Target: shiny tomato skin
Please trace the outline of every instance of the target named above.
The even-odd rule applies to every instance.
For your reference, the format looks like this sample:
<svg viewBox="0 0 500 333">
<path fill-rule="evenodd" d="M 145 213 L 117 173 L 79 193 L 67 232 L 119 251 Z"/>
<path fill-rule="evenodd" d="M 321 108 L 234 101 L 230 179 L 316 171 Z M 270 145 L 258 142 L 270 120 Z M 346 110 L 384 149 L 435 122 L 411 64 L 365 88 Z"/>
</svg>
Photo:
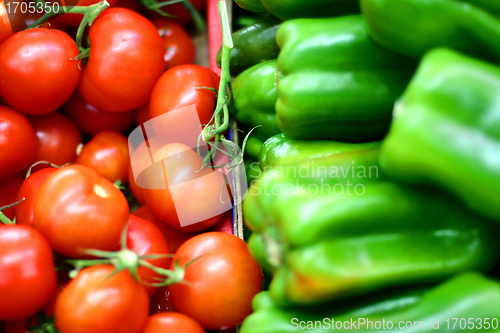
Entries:
<svg viewBox="0 0 500 333">
<path fill-rule="evenodd" d="M 177 311 L 173 302 L 171 298 L 171 294 L 168 285 L 160 288 L 156 294 L 151 298 L 151 314 L 154 314 L 169 311 Z"/>
<path fill-rule="evenodd" d="M 251 301 L 256 294 L 261 291 L 262 283 L 262 274 L 259 266 L 249 253 L 248 247 L 244 241 L 235 236 L 219 232 L 209 232 L 194 237 L 182 245 L 176 253 L 172 261 L 174 264 L 178 259 L 181 266 L 196 258 L 200 258 L 186 268 L 185 279 L 189 284 L 182 284 L 178 283 L 169 287 L 174 304 L 178 311 L 185 314 L 199 322 L 204 328 L 213 330 L 230 328 L 238 326 L 252 312 Z M 210 309 L 217 309 L 216 313 Z"/>
<path fill-rule="evenodd" d="M 155 28 L 148 20 L 136 12 L 123 8 L 113 8 L 103 11 L 94 22 L 89 31 L 91 49 L 87 65 L 84 67 L 79 85 L 79 92 L 86 101 L 95 107 L 104 111 L 119 112 L 135 110 L 148 102 L 152 89 L 164 70 L 164 63 L 163 58 L 164 50 L 162 41 Z"/>
<path fill-rule="evenodd" d="M 23 182 L 19 190 L 16 201 L 23 199 L 26 199 L 15 207 L 16 224 L 22 224 L 34 227 L 34 215 L 36 198 L 41 187 L 48 177 L 58 169 L 52 168 L 46 168 L 33 173 L 27 178 Z"/>
<path fill-rule="evenodd" d="M 73 60 L 79 53 L 77 45 L 69 35 L 59 30 L 35 28 L 18 32 L 6 41 L 0 45 L 0 96 L 11 106 L 17 110 L 29 115 L 40 115 L 50 113 L 61 107 L 71 95 L 77 86 L 79 81 L 81 72 L 80 65 L 80 60 Z"/>
<path fill-rule="evenodd" d="M 128 173 L 130 165 L 130 160 L 128 152 L 128 139 L 123 135 L 116 132 L 106 131 L 97 134 L 85 145 L 76 159 L 75 164 L 85 165 L 92 168 L 105 178 L 114 183 L 120 179 L 124 185 L 128 183 Z"/>
<path fill-rule="evenodd" d="M 11 177 L 30 165 L 35 155 L 37 147 L 37 137 L 32 125 L 24 115 L 7 106 L 0 106 L 0 162 L 0 181 L 4 180 Z"/>
<path fill-rule="evenodd" d="M 133 126 L 135 117 L 135 111 L 121 112 L 119 113 L 103 111 L 96 108 L 91 105 L 84 100 L 77 89 L 64 105 L 62 107 L 62 112 L 75 122 L 82 132 L 90 136 L 93 136 L 98 133 L 104 131 L 111 131 L 123 133 Z"/>
<path fill-rule="evenodd" d="M 198 87 L 208 87 L 218 90 L 219 80 L 217 74 L 207 68 L 197 65 L 188 64 L 174 67 L 166 71 L 161 77 L 156 84 L 151 95 L 149 110 L 150 116 L 150 120 L 162 114 L 190 105 L 195 104 L 201 124 L 207 124 L 210 120 L 214 111 L 217 95 L 215 92 L 207 89 L 195 89 Z M 177 121 L 182 124 L 182 118 Z"/>
<path fill-rule="evenodd" d="M 132 213 L 132 215 L 138 216 L 151 222 L 161 231 L 165 238 L 168 244 L 171 253 L 175 253 L 180 246 L 189 239 L 197 235 L 197 233 L 183 232 L 171 227 L 153 214 L 148 206 L 143 206 Z"/>
<path fill-rule="evenodd" d="M 64 164 L 74 162 L 77 157 L 77 148 L 82 142 L 82 136 L 80 131 L 74 122 L 65 116 L 58 112 L 53 112 L 49 114 L 38 116 L 27 116 L 35 130 L 38 139 L 37 150 L 33 162 L 42 161 L 47 161 L 60 166 Z M 36 166 L 32 171 L 39 170 L 45 166 Z"/>
<path fill-rule="evenodd" d="M 161 231 L 152 223 L 145 219 L 130 214 L 128 225 L 127 234 L 127 247 L 140 256 L 156 254 L 169 254 L 170 252 L 167 242 Z M 138 272 L 141 281 L 148 283 L 156 283 L 161 276 L 150 269 L 146 267 L 139 267 Z M 168 269 L 172 258 L 159 258 L 157 259 L 148 259 L 147 262 L 157 267 Z M 153 297 L 159 289 L 158 287 L 145 286 L 150 297 Z"/>
<path fill-rule="evenodd" d="M 205 331 L 201 325 L 194 320 L 187 316 L 180 313 L 172 312 L 165 312 L 150 316 L 147 321 L 141 332 L 142 333 L 176 332 L 189 333 L 205 333 Z"/>
<path fill-rule="evenodd" d="M 65 256 L 77 258 L 86 257 L 83 251 L 87 249 L 97 249 L 107 251 L 111 251 L 117 248 L 121 234 L 128 220 L 129 208 L 126 198 L 111 182 L 101 176 L 91 168 L 81 165 L 72 165 L 57 170 L 45 180 L 40 189 L 35 204 L 34 225 L 48 240 L 55 251 Z"/>
<path fill-rule="evenodd" d="M 110 277 L 115 268 L 110 265 L 98 265 L 83 270 L 69 283 L 56 300 L 55 311 L 56 328 L 65 333 L 139 333 L 149 315 L 149 297 L 144 287 L 137 282 L 128 271 L 124 270 Z"/>
<path fill-rule="evenodd" d="M 55 21 L 66 26 L 77 27 L 79 26 L 83 18 L 83 14 L 63 14 L 55 19 Z M 79 5 L 76 7 L 86 7 L 97 3 L 101 1 L 98 0 L 78 0 L 77 4 Z M 115 4 L 117 0 L 107 0 L 111 7 Z"/>
<path fill-rule="evenodd" d="M 152 21 L 162 38 L 165 50 L 164 58 L 165 64 L 165 71 L 173 67 L 184 64 L 192 64 L 195 59 L 195 55 L 196 51 L 194 43 L 189 34 L 185 31 L 183 27 L 165 18 L 163 19 L 156 19 Z"/>
<path fill-rule="evenodd" d="M 24 180 L 21 176 L 15 175 L 5 180 L 0 182 L 0 207 L 2 207 L 13 203 L 17 201 L 17 196 L 22 184 Z M 11 220 L 15 218 L 16 206 L 1 211 Z"/>
<path fill-rule="evenodd" d="M 21 225 L 0 226 L 0 296 L 0 320 L 18 320 L 25 319 L 35 314 L 47 305 L 57 289 L 57 281 L 52 250 L 46 239 L 32 227 Z"/>
</svg>

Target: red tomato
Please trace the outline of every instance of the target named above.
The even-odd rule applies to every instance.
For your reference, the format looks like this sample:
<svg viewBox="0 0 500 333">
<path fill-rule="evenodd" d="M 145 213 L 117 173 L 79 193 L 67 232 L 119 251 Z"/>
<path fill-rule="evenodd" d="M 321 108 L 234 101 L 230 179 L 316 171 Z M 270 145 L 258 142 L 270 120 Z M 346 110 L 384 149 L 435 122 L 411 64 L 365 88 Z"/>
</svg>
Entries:
<svg viewBox="0 0 500 333">
<path fill-rule="evenodd" d="M 194 151 L 184 144 L 173 143 L 165 145 L 153 153 L 153 160 L 159 162 L 149 169 L 154 171 L 147 175 L 149 182 L 157 184 L 162 182 L 166 185 L 166 189 L 143 189 L 144 198 L 148 206 L 154 214 L 172 227 L 185 232 L 195 232 L 207 229 L 214 225 L 226 211 L 232 208 L 231 202 L 227 191 L 222 191 L 225 187 L 223 174 L 206 167 L 199 171 L 202 164 L 201 158 Z"/>
<path fill-rule="evenodd" d="M 235 236 L 219 232 L 211 232 L 196 236 L 184 243 L 176 253 L 172 261 L 174 264 L 178 259 L 181 266 L 196 258 L 200 258 L 186 268 L 185 279 L 189 284 L 178 283 L 169 287 L 171 292 L 172 299 L 178 311 L 185 314 L 199 322 L 204 328 L 213 330 L 230 328 L 240 325 L 245 318 L 252 312 L 251 303 L 254 296 L 262 289 L 262 274 L 259 266 L 249 253 L 247 243 Z"/>
<path fill-rule="evenodd" d="M 211 227 L 210 231 L 217 231 L 227 233 L 233 235 L 233 211 L 232 210 L 228 211 L 227 211 L 215 225 Z"/>
<path fill-rule="evenodd" d="M 19 201 L 23 198 L 26 200 L 15 206 L 16 223 L 28 225 L 32 227 L 34 226 L 34 218 L 35 204 L 38 193 L 42 185 L 49 176 L 58 169 L 53 168 L 46 168 L 33 173 L 24 180 L 19 190 L 15 201 Z"/>
<path fill-rule="evenodd" d="M 176 16 L 175 18 L 171 18 L 178 24 L 185 25 L 193 21 L 190 13 L 186 10 L 182 4 L 174 4 L 166 6 L 160 8 L 167 13 Z M 190 0 L 191 4 L 199 11 L 202 11 L 206 6 L 206 0 Z M 163 17 L 155 12 L 150 12 L 150 16 L 156 18 Z"/>
<path fill-rule="evenodd" d="M 153 223 L 163 234 L 168 244 L 171 253 L 175 253 L 180 246 L 186 241 L 191 238 L 198 234 L 194 233 L 184 232 L 180 231 L 171 227 L 154 215 L 151 211 L 148 206 L 143 206 L 132 213 L 132 215 L 140 217 L 149 221 Z"/>
<path fill-rule="evenodd" d="M 163 18 L 164 19 L 156 19 L 152 21 L 162 38 L 165 50 L 164 58 L 165 62 L 165 70 L 169 69 L 176 66 L 184 64 L 192 64 L 195 59 L 195 46 L 193 41 L 187 32 L 179 25 L 167 19 Z"/>
<path fill-rule="evenodd" d="M 0 45 L 0 96 L 11 106 L 24 113 L 32 115 L 38 115 L 50 113 L 62 106 L 74 91 L 80 78 L 80 60 L 73 60 L 79 53 L 77 45 L 68 34 L 58 30 L 36 28 L 28 30 L 20 31 Z"/>
<path fill-rule="evenodd" d="M 69 26 L 74 27 L 78 27 L 80 24 L 82 20 L 84 15 L 82 14 L 63 14 L 55 19 L 56 22 Z M 101 1 L 99 0 L 78 0 L 78 1 L 73 2 L 78 4 L 77 8 L 78 7 L 86 7 L 97 3 Z M 107 0 L 111 7 L 115 4 L 117 0 Z M 61 1 L 57 1 L 55 2 L 59 2 Z"/>
<path fill-rule="evenodd" d="M 4 180 L 13 176 L 25 168 L 29 166 L 35 155 L 37 146 L 37 138 L 33 127 L 25 116 L 9 107 L 0 105 L 0 181 Z"/>
<path fill-rule="evenodd" d="M 128 175 L 128 180 L 129 186 L 132 192 L 132 193 L 136 199 L 141 205 L 145 205 L 145 202 L 142 190 L 142 188 L 137 185 L 133 174 L 132 168 L 133 167 L 129 166 Z"/>
<path fill-rule="evenodd" d="M 73 121 L 58 112 L 53 112 L 49 114 L 38 116 L 32 116 L 28 117 L 35 130 L 38 140 L 37 150 L 33 162 L 42 161 L 47 161 L 57 165 L 61 165 L 74 162 L 77 156 L 77 148 L 82 142 L 82 137 L 80 131 Z M 32 171 L 38 170 L 47 166 L 36 166 Z"/>
<path fill-rule="evenodd" d="M 4 6 L 0 6 L 0 44 L 4 42 L 8 38 L 13 35 L 13 33 L 25 29 L 24 20 L 25 15 L 18 7 L 15 11 L 15 5 L 17 0 L 2 0 Z M 10 10 L 13 15 L 8 15 L 6 12 Z"/>
<path fill-rule="evenodd" d="M 173 302 L 171 298 L 171 294 L 168 286 L 164 286 L 166 287 L 161 287 L 151 300 L 151 314 L 154 314 L 169 311 L 177 311 Z"/>
<path fill-rule="evenodd" d="M 34 226 L 47 238 L 54 250 L 68 257 L 84 257 L 83 249 L 96 249 L 108 251 L 114 250 L 118 246 L 121 234 L 128 220 L 129 210 L 127 200 L 121 191 L 91 168 L 80 165 L 73 165 L 59 169 L 47 178 L 41 187 L 35 205 Z"/>
<path fill-rule="evenodd" d="M 164 50 L 162 41 L 155 28 L 148 20 L 139 14 L 130 10 L 122 8 L 113 8 L 103 11 L 94 22 L 89 31 L 91 50 L 87 65 L 83 70 L 79 86 L 79 90 L 83 98 L 90 104 L 99 109 L 114 112 L 130 111 L 145 105 L 148 101 L 155 83 L 164 71 L 164 63 L 163 58 Z"/>
<path fill-rule="evenodd" d="M 205 331 L 201 325 L 194 320 L 187 316 L 180 313 L 172 312 L 164 312 L 166 313 L 161 313 L 150 316 L 147 321 L 141 332 L 142 333 L 174 332 L 191 333 L 205 333 Z"/>
<path fill-rule="evenodd" d="M 31 227 L 19 225 L 0 226 L 0 320 L 20 320 L 30 317 L 42 309 L 49 303 L 57 288 L 57 282 L 52 249 L 46 240 L 41 234 Z"/>
<path fill-rule="evenodd" d="M 170 252 L 167 242 L 161 231 L 152 223 L 145 219 L 130 214 L 128 225 L 127 234 L 127 247 L 140 256 L 155 254 L 169 254 Z M 148 283 L 156 283 L 161 276 L 150 269 L 146 267 L 139 267 L 138 272 L 141 281 Z M 168 269 L 172 258 L 147 259 L 148 262 L 157 267 Z M 155 295 L 159 288 L 155 287 L 146 286 L 149 296 L 152 297 Z"/>
<path fill-rule="evenodd" d="M 113 183 L 119 180 L 125 185 L 128 181 L 128 172 L 130 165 L 130 160 L 128 152 L 128 141 L 126 137 L 119 133 L 106 131 L 108 132 L 101 132 L 94 136 L 83 148 L 77 158 L 75 163 L 88 166 L 96 170 L 99 174 Z"/>
<path fill-rule="evenodd" d="M 217 97 L 216 93 L 207 89 L 195 89 L 198 87 L 206 87 L 218 89 L 219 81 L 218 75 L 209 69 L 198 65 L 181 65 L 170 69 L 163 74 L 156 84 L 151 95 L 149 111 L 151 119 L 167 112 L 191 105 L 195 103 L 201 124 L 207 124 L 210 120 L 213 114 Z M 182 114 L 180 114 L 177 122 L 182 125 Z"/>
<path fill-rule="evenodd" d="M 125 132 L 133 126 L 135 117 L 135 111 L 123 112 L 117 113 L 104 111 L 97 109 L 88 103 L 82 98 L 77 89 L 69 99 L 62 107 L 63 112 L 76 123 L 82 132 L 88 135 L 93 136 L 98 133 L 104 131 Z"/>
<path fill-rule="evenodd" d="M 24 180 L 21 176 L 15 175 L 5 180 L 0 182 L 0 207 L 2 207 L 13 203 L 17 201 L 17 195 L 19 191 Z M 3 213 L 11 220 L 15 218 L 16 207 L 13 207 L 3 210 Z"/>
<path fill-rule="evenodd" d="M 63 333 L 139 333 L 148 317 L 149 311 L 149 297 L 144 287 L 134 280 L 131 274 L 125 270 L 110 277 L 115 268 L 109 265 L 99 265 L 82 270 L 67 286 L 62 292 L 56 301 L 55 310 L 56 327 Z"/>
</svg>

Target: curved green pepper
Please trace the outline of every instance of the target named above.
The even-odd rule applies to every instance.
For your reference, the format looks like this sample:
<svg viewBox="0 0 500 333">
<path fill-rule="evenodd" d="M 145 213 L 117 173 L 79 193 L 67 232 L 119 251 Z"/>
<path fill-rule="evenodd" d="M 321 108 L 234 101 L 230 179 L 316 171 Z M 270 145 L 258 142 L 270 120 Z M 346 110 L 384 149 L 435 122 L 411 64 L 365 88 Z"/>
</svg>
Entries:
<svg viewBox="0 0 500 333">
<path fill-rule="evenodd" d="M 423 58 L 417 73 L 395 109 L 395 118 L 388 137 L 384 141 L 380 158 L 381 166 L 388 175 L 402 181 L 410 183 L 434 185 L 446 189 L 462 200 L 468 207 L 500 223 L 500 68 L 459 54 L 449 50 L 440 49 L 432 51 Z"/>
<path fill-rule="evenodd" d="M 383 46 L 409 56 L 420 57 L 429 50 L 438 47 L 449 47 L 479 57 L 500 61 L 500 19 L 493 14 L 500 15 L 500 6 L 498 1 L 484 0 L 390 0 L 361 0 L 362 11 L 367 21 L 372 37 Z"/>
<path fill-rule="evenodd" d="M 475 330 L 497 331 L 494 327 L 498 327 L 498 308 L 500 308 L 500 283 L 488 279 L 478 274 L 472 273 L 464 273 L 445 282 L 433 288 L 425 290 L 420 289 L 386 295 L 375 295 L 368 298 L 324 306 L 307 309 L 298 308 L 294 309 L 282 309 L 276 306 L 267 292 L 262 292 L 255 297 L 253 303 L 254 313 L 247 317 L 240 329 L 240 333 L 278 333 L 307 332 L 324 333 L 331 332 L 336 323 L 345 323 L 342 328 L 335 328 L 335 331 L 376 332 L 391 332 L 397 329 L 405 328 L 407 321 L 414 325 L 414 330 L 420 332 L 456 332 L 460 326 L 464 327 L 464 323 L 459 320 L 465 318 L 466 326 L 473 322 Z M 321 328 L 312 330 L 310 325 L 314 325 L 318 320 L 322 323 Z M 374 329 L 376 322 L 380 322 L 380 329 Z M 456 322 L 452 318 L 459 318 Z M 368 320 L 372 322 L 371 327 Z"/>
<path fill-rule="evenodd" d="M 232 33 L 233 47 L 230 54 L 230 68 L 232 75 L 237 74 L 257 64 L 268 60 L 272 60 L 277 58 L 279 50 L 275 40 L 277 30 L 283 21 L 272 16 L 266 19 Z M 220 48 L 216 58 L 219 68 L 221 64 L 222 52 Z"/>
<path fill-rule="evenodd" d="M 296 163 L 330 156 L 350 152 L 375 148 L 379 148 L 381 142 L 375 142 L 359 144 L 316 140 L 312 141 L 304 140 L 294 140 L 281 133 L 268 139 L 262 146 L 259 157 L 261 168 L 290 165 Z"/>
<path fill-rule="evenodd" d="M 278 59 L 278 67 L 283 76 L 279 81 L 277 89 L 279 97 L 276 104 L 278 127 L 288 136 L 298 139 L 325 139 L 348 142 L 359 142 L 379 139 L 386 134 L 390 124 L 393 105 L 404 89 L 412 74 L 416 64 L 413 60 L 397 54 L 378 45 L 369 36 L 362 16 L 347 16 L 338 18 L 322 19 L 300 19 L 284 22 L 278 30 L 276 39 L 281 50 Z"/>
<path fill-rule="evenodd" d="M 242 8 L 249 11 L 254 12 L 265 12 L 267 11 L 265 7 L 262 4 L 260 0 L 235 0 L 235 3 Z"/>
<path fill-rule="evenodd" d="M 277 98 L 276 83 L 277 79 L 276 64 L 276 60 L 270 60 L 252 67 L 248 69 L 235 78 L 232 84 L 234 100 L 234 104 L 231 110 L 239 122 L 246 124 L 252 127 L 259 126 L 253 133 L 263 140 L 268 140 L 266 139 L 281 132 L 276 124 L 275 105 Z"/>
<path fill-rule="evenodd" d="M 282 19 L 287 20 L 297 18 L 306 18 L 331 17 L 359 13 L 359 4 L 357 0 L 288 0 L 261 0 L 262 5 L 273 15 Z"/>
</svg>

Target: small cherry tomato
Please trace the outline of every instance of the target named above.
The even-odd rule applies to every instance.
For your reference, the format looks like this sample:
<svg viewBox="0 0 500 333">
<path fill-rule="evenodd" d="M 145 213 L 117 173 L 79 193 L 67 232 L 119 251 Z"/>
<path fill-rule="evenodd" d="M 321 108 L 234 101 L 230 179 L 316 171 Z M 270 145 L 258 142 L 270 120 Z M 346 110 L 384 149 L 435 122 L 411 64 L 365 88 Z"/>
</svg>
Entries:
<svg viewBox="0 0 500 333">
<path fill-rule="evenodd" d="M 173 67 L 184 64 L 192 64 L 194 61 L 196 52 L 194 42 L 184 28 L 176 23 L 164 18 L 165 19 L 156 19 L 152 21 L 162 38 L 165 50 L 164 58 L 165 64 L 165 71 Z"/>
<path fill-rule="evenodd" d="M 194 320 L 187 316 L 180 313 L 172 312 L 165 312 L 150 316 L 147 321 L 141 332 L 142 333 L 174 332 L 191 333 L 205 333 L 205 331 L 201 325 Z"/>
<path fill-rule="evenodd" d="M 114 183 L 120 179 L 124 185 L 128 182 L 128 172 L 130 165 L 130 160 L 128 152 L 128 139 L 120 133 L 107 131 L 96 134 L 83 148 L 76 159 L 76 164 L 85 165 L 92 168 L 105 178 Z"/>
<path fill-rule="evenodd" d="M 34 226 L 46 237 L 54 250 L 68 257 L 85 257 L 84 249 L 95 249 L 110 251 L 116 249 L 120 241 L 120 236 L 129 218 L 129 207 L 125 196 L 114 185 L 91 168 L 81 165 L 72 165 L 57 170 L 47 178 L 40 188 L 35 204 Z"/>
<path fill-rule="evenodd" d="M 7 106 L 0 106 L 0 181 L 4 180 L 13 176 L 25 168 L 29 166 L 35 155 L 37 146 L 37 137 L 32 125 L 24 115 Z"/>
<path fill-rule="evenodd" d="M 77 27 L 79 26 L 82 20 L 84 15 L 82 14 L 76 14 L 70 13 L 72 14 L 64 14 L 56 18 L 55 21 L 66 26 Z M 97 0 L 78 0 L 76 3 L 79 5 L 75 7 L 87 7 L 97 3 L 101 1 Z M 107 0 L 111 7 L 115 4 L 117 0 Z"/>
<path fill-rule="evenodd" d="M 28 117 L 35 130 L 38 140 L 37 150 L 33 162 L 42 161 L 47 161 L 60 166 L 64 164 L 74 162 L 77 157 L 77 148 L 82 142 L 82 136 L 78 128 L 73 121 L 58 112 L 53 112 L 49 114 L 38 116 L 30 116 Z M 33 171 L 47 167 L 42 165 L 34 167 Z"/>
<path fill-rule="evenodd" d="M 27 225 L 33 227 L 34 225 L 34 218 L 35 204 L 40 188 L 48 177 L 58 169 L 53 168 L 46 168 L 33 173 L 27 178 L 23 182 L 19 190 L 16 200 L 16 202 L 24 198 L 26 200 L 15 206 L 16 223 Z"/>
<path fill-rule="evenodd" d="M 57 298 L 55 308 L 55 320 L 57 329 L 65 333 L 139 333 L 148 318 L 149 310 L 149 296 L 144 287 L 134 280 L 131 274 L 125 270 L 111 276 L 115 268 L 109 265 L 99 265 L 82 270 L 66 287 Z"/>
<path fill-rule="evenodd" d="M 150 97 L 152 89 L 164 70 L 164 50 L 162 41 L 155 28 L 146 18 L 135 12 L 124 8 L 111 8 L 102 12 L 90 27 L 89 34 L 91 49 L 87 64 L 83 69 L 79 87 L 80 94 L 88 103 L 101 110 L 113 112 L 121 112 L 134 110 L 146 104 Z"/>
<path fill-rule="evenodd" d="M 17 196 L 22 184 L 24 180 L 21 176 L 17 175 L 12 176 L 12 177 L 0 182 L 0 207 L 2 207 L 13 203 L 17 201 Z M 11 220 L 13 220 L 15 216 L 17 206 L 2 210 L 6 217 L 7 217 Z"/>
<path fill-rule="evenodd" d="M 169 311 L 177 311 L 174 304 L 172 300 L 170 291 L 166 285 L 165 287 L 161 287 L 151 300 L 151 314 L 154 314 Z"/>
<path fill-rule="evenodd" d="M 240 325 L 247 316 L 252 312 L 251 303 L 254 296 L 261 291 L 262 283 L 262 275 L 260 267 L 250 254 L 246 243 L 238 237 L 219 232 L 210 232 L 196 236 L 189 240 L 180 247 L 172 260 L 172 266 L 177 260 L 182 267 L 193 259 L 200 258 L 186 267 L 185 278 L 186 284 L 178 283 L 169 287 L 173 301 L 177 310 L 196 320 L 206 329 L 214 330 L 231 328 Z M 216 312 L 210 311 L 215 308 Z"/>
<path fill-rule="evenodd" d="M 46 239 L 33 228 L 22 225 L 8 225 L 0 227 L 0 320 L 18 320 L 25 319 L 35 314 L 47 305 L 56 291 L 57 281 L 52 250 Z"/>
<path fill-rule="evenodd" d="M 12 107 L 24 113 L 32 115 L 40 115 L 49 113 L 54 111 L 63 105 L 71 95 L 77 86 L 80 78 L 80 60 L 74 60 L 79 53 L 77 45 L 69 35 L 59 30 L 36 28 L 18 32 L 6 41 L 0 45 L 0 96 Z"/>
</svg>

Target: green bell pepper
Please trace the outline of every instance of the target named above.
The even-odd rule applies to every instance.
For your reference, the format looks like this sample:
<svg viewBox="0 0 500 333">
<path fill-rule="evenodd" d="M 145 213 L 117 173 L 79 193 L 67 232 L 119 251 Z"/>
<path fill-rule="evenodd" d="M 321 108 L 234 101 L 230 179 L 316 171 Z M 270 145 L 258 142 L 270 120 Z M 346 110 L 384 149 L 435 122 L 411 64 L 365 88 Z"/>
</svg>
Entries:
<svg viewBox="0 0 500 333">
<path fill-rule="evenodd" d="M 309 160 L 310 161 L 317 158 L 327 157 L 333 155 L 374 148 L 375 149 L 380 147 L 380 142 L 375 142 L 359 144 L 317 140 L 313 141 L 303 140 L 294 140 L 282 133 L 268 139 L 262 146 L 259 157 L 261 168 L 290 165 L 296 163 Z"/>
<path fill-rule="evenodd" d="M 277 58 L 279 50 L 275 40 L 277 30 L 283 21 L 272 16 L 249 26 L 232 33 L 233 47 L 230 54 L 230 70 L 233 75 L 238 74 L 251 67 L 257 64 L 268 60 L 272 60 Z M 218 67 L 221 67 L 222 51 L 220 48 L 216 58 Z"/>
<path fill-rule="evenodd" d="M 345 15 L 359 13 L 359 4 L 357 0 L 288 0 L 261 0 L 262 5 L 273 15 L 282 19 L 287 20 L 297 18 L 306 18 L 329 17 Z"/>
<path fill-rule="evenodd" d="M 500 283 L 486 278 L 476 273 L 464 273 L 430 289 L 419 289 L 385 295 L 374 295 L 367 298 L 339 303 L 335 303 L 328 307 L 324 306 L 305 309 L 283 309 L 276 306 L 267 292 L 262 292 L 255 297 L 253 303 L 254 313 L 247 317 L 240 329 L 240 333 L 279 333 L 306 332 L 325 333 L 330 332 L 334 329 L 341 332 L 354 331 L 362 333 L 369 332 L 391 332 L 397 329 L 405 329 L 405 325 L 410 322 L 415 332 L 456 332 L 461 327 L 467 327 L 479 330 L 498 332 L 500 300 Z M 374 328 L 380 325 L 380 329 Z M 313 329 L 315 324 L 317 329 Z"/>
<path fill-rule="evenodd" d="M 379 177 L 376 167 L 376 149 L 367 149 L 317 159 L 292 165 L 297 174 L 290 173 L 289 167 L 269 169 L 252 185 L 243 204 L 243 213 L 246 225 L 256 234 L 261 234 L 266 247 L 267 263 L 273 265 L 274 276 L 270 289 L 274 299 L 279 305 L 294 304 L 312 304 L 359 294 L 364 294 L 392 286 L 437 282 L 459 272 L 470 270 L 482 271 L 492 267 L 498 261 L 500 254 L 500 227 L 476 215 L 442 193 L 423 188 L 407 188 Z"/>
<path fill-rule="evenodd" d="M 280 131 L 276 124 L 275 105 L 277 98 L 276 83 L 277 79 L 276 60 L 270 60 L 252 67 L 248 69 L 235 78 L 232 84 L 234 102 L 231 108 L 232 113 L 238 122 L 249 125 L 250 127 L 261 126 L 251 133 L 257 135 L 261 140 L 265 141 L 271 136 L 278 134 Z"/>
<path fill-rule="evenodd" d="M 395 108 L 394 121 L 389 134 L 383 144 L 380 159 L 381 166 L 388 175 L 399 180 L 410 183 L 434 185 L 447 190 L 462 200 L 466 205 L 483 215 L 500 223 L 500 68 L 459 54 L 450 50 L 438 49 L 428 53 L 423 59 L 417 73 Z"/>
<path fill-rule="evenodd" d="M 386 134 L 390 124 L 393 104 L 403 91 L 412 74 L 416 64 L 414 60 L 385 49 L 374 42 L 368 35 L 367 29 L 362 17 L 357 15 L 336 18 L 320 19 L 300 19 L 284 22 L 278 30 L 276 39 L 281 50 L 278 57 L 278 68 L 284 77 L 279 80 L 277 88 L 278 96 L 276 107 L 278 125 L 282 132 L 295 139 L 324 139 L 348 142 L 359 142 L 380 139 Z"/>
<path fill-rule="evenodd" d="M 249 11 L 254 12 L 265 12 L 267 11 L 265 7 L 262 4 L 260 0 L 235 0 L 235 3 L 242 8 Z"/>
<path fill-rule="evenodd" d="M 437 47 L 445 47 L 455 49 L 475 56 L 493 60 L 500 61 L 500 20 L 500 2 L 492 0 L 361 0 L 362 11 L 368 23 L 372 37 L 383 46 L 409 56 L 420 57 L 430 50 Z"/>
</svg>

